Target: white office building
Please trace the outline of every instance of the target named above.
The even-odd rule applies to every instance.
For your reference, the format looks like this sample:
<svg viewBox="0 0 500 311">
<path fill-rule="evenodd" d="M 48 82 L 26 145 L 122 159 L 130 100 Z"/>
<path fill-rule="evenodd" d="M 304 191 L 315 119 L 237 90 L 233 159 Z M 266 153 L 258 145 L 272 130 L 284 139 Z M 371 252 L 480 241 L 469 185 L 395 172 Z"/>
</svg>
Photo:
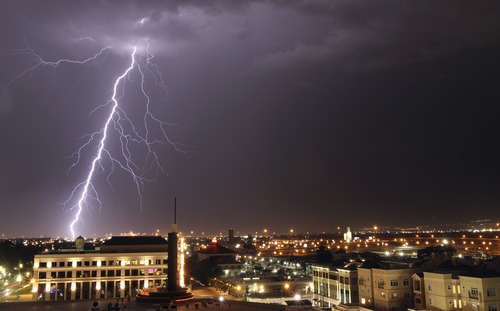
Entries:
<svg viewBox="0 0 500 311">
<path fill-rule="evenodd" d="M 167 277 L 167 255 L 168 244 L 164 238 L 156 236 L 154 237 L 112 237 L 100 246 L 93 249 L 85 249 L 83 237 L 76 238 L 74 249 L 49 252 L 36 255 L 34 261 L 33 300 L 68 300 L 114 298 L 135 296 L 140 289 L 155 286 L 161 286 Z"/>
</svg>

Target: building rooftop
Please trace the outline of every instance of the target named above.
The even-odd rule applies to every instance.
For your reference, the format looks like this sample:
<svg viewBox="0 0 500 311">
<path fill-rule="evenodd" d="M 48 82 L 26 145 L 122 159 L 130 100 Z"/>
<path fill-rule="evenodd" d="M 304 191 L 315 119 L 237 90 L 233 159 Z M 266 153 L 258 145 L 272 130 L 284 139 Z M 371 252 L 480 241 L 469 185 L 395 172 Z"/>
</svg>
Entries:
<svg viewBox="0 0 500 311">
<path fill-rule="evenodd" d="M 211 245 L 206 248 L 199 251 L 199 253 L 204 254 L 236 254 L 236 252 L 217 243 L 212 243 Z"/>
<path fill-rule="evenodd" d="M 460 276 L 472 277 L 481 278 L 499 278 L 500 276 L 500 272 L 495 271 L 484 267 L 480 267 L 471 271 L 462 273 Z"/>
<path fill-rule="evenodd" d="M 167 240 L 160 236 L 114 236 L 110 238 L 110 239 L 103 243 L 103 246 L 116 246 L 121 245 L 119 246 L 126 245 L 159 245 L 168 244 Z"/>
</svg>

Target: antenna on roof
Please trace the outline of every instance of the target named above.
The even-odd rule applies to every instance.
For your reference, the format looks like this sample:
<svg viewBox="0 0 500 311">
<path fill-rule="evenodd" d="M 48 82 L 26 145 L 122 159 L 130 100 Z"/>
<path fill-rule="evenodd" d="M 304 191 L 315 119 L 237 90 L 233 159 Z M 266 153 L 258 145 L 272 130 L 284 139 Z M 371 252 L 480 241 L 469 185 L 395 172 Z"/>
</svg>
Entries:
<svg viewBox="0 0 500 311">
<path fill-rule="evenodd" d="M 177 232 L 176 214 L 176 197 L 174 197 L 174 224 L 173 222 L 171 231 L 173 232 Z"/>
</svg>

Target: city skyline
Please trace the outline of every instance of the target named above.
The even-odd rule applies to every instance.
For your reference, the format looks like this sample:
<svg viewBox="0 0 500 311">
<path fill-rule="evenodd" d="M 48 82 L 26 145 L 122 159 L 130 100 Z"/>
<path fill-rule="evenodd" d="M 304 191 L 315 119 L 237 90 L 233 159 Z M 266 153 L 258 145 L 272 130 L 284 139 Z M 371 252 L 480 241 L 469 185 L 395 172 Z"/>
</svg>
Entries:
<svg viewBox="0 0 500 311">
<path fill-rule="evenodd" d="M 98 130 L 103 118 L 92 111 L 109 100 L 114 81 L 128 67 L 131 48 L 148 38 L 158 72 L 165 80 L 167 92 L 149 86 L 155 115 L 170 124 L 167 137 L 193 151 L 185 154 L 163 142 L 154 147 L 166 172 L 146 177 L 156 180 L 144 184 L 142 210 L 131 178 L 119 170 L 110 176 L 112 187 L 106 183 L 107 173 L 100 174 L 95 181 L 103 204 L 84 212 L 76 234 L 88 237 L 125 232 L 148 232 L 153 228 L 167 229 L 173 221 L 173 198 L 177 197 L 180 232 L 201 228 L 206 232 L 219 232 L 232 226 L 247 234 L 268 228 L 276 232 L 321 232 L 341 226 L 405 226 L 461 222 L 474 218 L 498 218 L 500 176 L 498 158 L 500 61 L 500 35 L 497 31 L 499 4 L 487 1 L 480 6 L 463 1 L 404 3 L 393 1 L 384 3 L 328 1 L 296 2 L 225 1 L 193 2 L 101 2 L 98 6 L 82 2 L 0 2 L 0 12 L 10 12 L 0 19 L 0 136 L 3 146 L 0 158 L 1 233 L 7 236 L 70 236 L 68 226 L 75 214 L 61 206 L 90 166 L 92 150 L 81 159 L 82 165 L 68 172 L 73 162 L 69 157 L 82 145 L 82 136 Z M 114 47 L 88 64 L 64 64 L 56 68 L 40 68 L 10 83 L 34 62 L 25 54 L 26 43 L 47 61 L 88 59 L 107 46 Z M 123 103 L 138 112 L 141 98 L 134 90 L 123 95 Z M 137 82 L 138 75 L 130 77 L 129 84 Z"/>
</svg>

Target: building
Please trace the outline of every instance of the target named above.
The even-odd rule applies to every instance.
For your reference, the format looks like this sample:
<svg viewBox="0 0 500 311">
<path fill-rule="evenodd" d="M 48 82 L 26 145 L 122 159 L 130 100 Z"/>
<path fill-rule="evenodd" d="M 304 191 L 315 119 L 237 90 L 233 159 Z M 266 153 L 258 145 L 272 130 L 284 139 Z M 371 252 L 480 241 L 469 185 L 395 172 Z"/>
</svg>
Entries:
<svg viewBox="0 0 500 311">
<path fill-rule="evenodd" d="M 222 277 L 228 277 L 239 276 L 241 273 L 242 265 L 237 259 L 238 254 L 234 251 L 219 244 L 217 240 L 213 238 L 211 245 L 205 248 L 200 250 L 197 255 L 197 260 L 200 261 L 208 259 L 218 265 L 223 272 Z"/>
<path fill-rule="evenodd" d="M 462 308 L 461 293 L 460 282 L 458 278 L 450 272 L 424 272 L 421 279 L 420 289 L 423 294 L 419 300 L 419 307 L 429 310 L 453 310 Z"/>
<path fill-rule="evenodd" d="M 486 270 L 479 270 L 467 275 L 459 276 L 459 280 L 462 294 L 461 296 L 463 308 L 464 311 L 498 311 L 500 306 L 500 273 Z"/>
<path fill-rule="evenodd" d="M 359 305 L 363 307 L 370 308 L 377 310 L 405 310 L 412 306 L 411 291 L 411 278 L 418 270 L 407 265 L 382 263 L 369 263 L 358 268 L 359 298 Z"/>
<path fill-rule="evenodd" d="M 67 300 L 113 298 L 135 296 L 138 290 L 150 286 L 159 286 L 165 281 L 167 273 L 167 242 L 163 237 L 157 236 L 153 237 L 113 237 L 105 242 L 101 246 L 91 250 L 85 250 L 83 237 L 76 238 L 75 249 L 47 252 L 34 256 L 33 300 Z"/>
<path fill-rule="evenodd" d="M 446 270 L 441 267 L 437 271 L 418 274 L 412 276 L 414 287 L 413 292 L 416 310 L 450 310 L 485 311 L 497 311 L 500 306 L 500 273 L 496 271 L 488 269 L 484 267 L 470 267 L 455 264 Z"/>
<path fill-rule="evenodd" d="M 424 273 L 422 272 L 418 272 L 420 273 L 417 273 L 412 276 L 413 292 L 413 305 L 414 309 L 419 310 L 425 310 L 425 285 L 423 281 L 424 279 Z"/>
<path fill-rule="evenodd" d="M 341 266 L 317 265 L 312 265 L 313 277 L 313 301 L 315 306 L 324 307 L 333 307 L 342 304 L 358 303 L 358 274 L 356 262 Z"/>
</svg>

